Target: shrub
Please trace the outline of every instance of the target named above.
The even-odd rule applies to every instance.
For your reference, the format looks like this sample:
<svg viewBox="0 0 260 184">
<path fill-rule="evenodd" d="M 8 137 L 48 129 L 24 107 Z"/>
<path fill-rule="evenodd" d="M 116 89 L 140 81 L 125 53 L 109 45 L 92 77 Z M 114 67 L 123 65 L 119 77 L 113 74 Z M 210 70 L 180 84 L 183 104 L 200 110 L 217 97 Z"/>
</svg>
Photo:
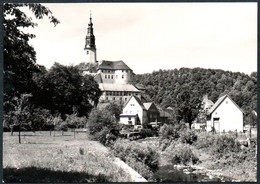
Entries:
<svg viewBox="0 0 260 184">
<path fill-rule="evenodd" d="M 181 142 L 189 144 L 192 144 L 197 141 L 197 136 L 195 132 L 194 131 L 194 130 L 187 129 L 187 130 L 180 131 L 180 138 Z"/>
<path fill-rule="evenodd" d="M 223 136 L 220 136 L 216 139 L 212 148 L 213 148 L 213 152 L 216 156 L 220 157 L 227 153 L 231 154 L 229 153 L 233 152 L 238 153 L 240 150 L 240 146 L 236 140 L 235 141 L 235 137 L 225 135 L 221 135 Z"/>
<path fill-rule="evenodd" d="M 176 165 L 177 164 L 185 164 L 189 163 L 196 164 L 199 160 L 199 158 L 194 154 L 190 148 L 190 146 L 185 144 L 179 144 L 175 145 L 173 142 L 165 151 L 163 154 L 165 154 L 171 163 Z"/>
<path fill-rule="evenodd" d="M 116 139 L 119 135 L 119 127 L 113 114 L 109 111 L 105 109 L 94 109 L 90 114 L 88 120 L 87 126 L 89 130 L 92 139 L 93 139 L 98 141 L 104 145 L 109 146 L 111 146 Z"/>
<path fill-rule="evenodd" d="M 197 139 L 197 140 L 194 145 L 199 149 L 212 147 L 215 141 L 219 135 L 215 134 L 213 135 L 210 133 L 206 132 L 202 132 L 198 134 Z"/>
<path fill-rule="evenodd" d="M 184 129 L 183 125 L 181 124 L 174 125 L 170 124 L 165 124 L 160 128 L 159 133 L 161 135 L 161 139 L 168 139 L 175 140 L 179 138 L 180 137 L 179 132 L 180 130 Z"/>
<path fill-rule="evenodd" d="M 115 155 L 124 161 L 136 170 L 144 177 L 148 180 L 151 176 L 152 171 L 154 171 L 158 169 L 159 161 L 158 162 L 159 154 L 157 151 L 157 148 L 151 146 L 147 144 L 141 143 L 134 141 L 125 140 L 121 139 L 118 139 L 113 146 L 113 151 Z"/>
</svg>

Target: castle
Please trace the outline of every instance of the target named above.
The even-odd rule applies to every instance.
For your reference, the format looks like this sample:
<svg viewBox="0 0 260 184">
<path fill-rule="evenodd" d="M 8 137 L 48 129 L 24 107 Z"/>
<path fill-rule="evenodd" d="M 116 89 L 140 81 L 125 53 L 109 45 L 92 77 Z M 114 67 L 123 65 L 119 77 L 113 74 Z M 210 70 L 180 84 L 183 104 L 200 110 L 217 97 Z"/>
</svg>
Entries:
<svg viewBox="0 0 260 184">
<path fill-rule="evenodd" d="M 132 69 L 126 65 L 123 61 L 109 61 L 105 60 L 97 61 L 97 55 L 95 42 L 95 38 L 93 28 L 92 18 L 90 14 L 90 21 L 88 25 L 87 34 L 85 41 L 85 46 L 84 50 L 86 51 L 87 57 L 87 62 L 89 66 L 94 66 L 95 70 L 90 71 L 89 68 L 85 69 L 85 73 L 91 74 L 99 85 L 99 87 L 102 92 L 99 102 L 112 102 L 119 101 L 123 103 L 127 102 L 131 96 L 135 96 L 141 99 L 141 92 L 138 87 L 131 84 L 131 80 L 134 74 Z"/>
</svg>

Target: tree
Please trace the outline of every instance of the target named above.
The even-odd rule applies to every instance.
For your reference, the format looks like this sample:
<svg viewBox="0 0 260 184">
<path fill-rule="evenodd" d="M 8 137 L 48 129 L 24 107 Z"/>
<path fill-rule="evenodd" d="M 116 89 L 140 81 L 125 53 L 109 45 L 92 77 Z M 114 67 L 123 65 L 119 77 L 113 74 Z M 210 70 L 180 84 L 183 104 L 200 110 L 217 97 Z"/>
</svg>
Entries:
<svg viewBox="0 0 260 184">
<path fill-rule="evenodd" d="M 50 70 L 45 73 L 36 74 L 34 77 L 34 81 L 36 85 L 37 89 L 33 94 L 34 98 L 34 103 L 38 103 L 38 105 L 48 109 L 54 114 L 58 112 L 62 117 L 65 121 L 65 114 L 71 114 L 76 113 L 80 116 L 87 116 L 91 110 L 98 102 L 101 92 L 98 85 L 95 81 L 93 77 L 89 75 L 82 76 L 80 71 L 77 67 L 71 66 L 64 66 L 58 63 L 54 63 Z"/>
<path fill-rule="evenodd" d="M 29 94 L 23 94 L 19 97 L 21 98 L 15 97 L 13 98 L 11 102 L 9 102 L 9 105 L 13 107 L 13 110 L 4 115 L 5 123 L 8 123 L 8 126 L 11 127 L 11 131 L 13 132 L 13 128 L 16 127 L 18 128 L 19 134 L 19 143 L 21 143 L 21 138 L 20 134 L 21 130 L 22 129 L 27 126 L 28 126 L 31 120 L 31 115 L 29 109 L 30 105 L 29 104 L 29 98 L 32 96 Z"/>
<path fill-rule="evenodd" d="M 53 18 L 52 12 L 46 7 L 36 3 L 35 4 L 23 3 L 5 3 L 3 6 L 3 13 L 4 17 L 3 24 L 3 40 L 4 72 L 4 100 L 7 101 L 13 98 L 19 92 L 20 94 L 25 93 L 30 93 L 34 87 L 32 80 L 32 74 L 39 71 L 39 67 L 36 63 L 36 53 L 33 47 L 29 44 L 29 40 L 35 37 L 35 35 L 28 33 L 22 32 L 23 28 L 27 28 L 31 27 L 33 28 L 38 25 L 33 22 L 31 18 L 26 15 L 21 9 L 23 7 L 28 7 L 38 20 L 44 17 L 48 17 L 51 23 L 52 23 L 56 26 L 59 22 L 54 16 Z"/>
<path fill-rule="evenodd" d="M 106 108 L 106 109 L 112 113 L 115 117 L 117 122 L 118 122 L 120 118 L 120 114 L 122 113 L 123 105 L 124 104 L 113 103 L 111 103 L 107 105 Z"/>
</svg>

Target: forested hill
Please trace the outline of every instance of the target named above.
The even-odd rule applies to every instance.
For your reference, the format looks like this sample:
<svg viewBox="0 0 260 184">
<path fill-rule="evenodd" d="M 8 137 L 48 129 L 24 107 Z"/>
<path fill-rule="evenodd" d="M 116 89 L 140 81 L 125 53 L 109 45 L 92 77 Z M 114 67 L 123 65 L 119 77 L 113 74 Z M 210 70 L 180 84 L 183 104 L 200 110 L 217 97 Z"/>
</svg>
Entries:
<svg viewBox="0 0 260 184">
<path fill-rule="evenodd" d="M 133 83 L 136 84 L 140 84 L 144 85 L 146 89 L 146 93 L 145 97 L 147 100 L 151 100 L 158 104 L 162 106 L 169 105 L 177 108 L 180 104 L 179 96 L 183 95 L 186 92 L 189 96 L 189 104 L 195 107 L 197 103 L 201 100 L 204 94 L 207 94 L 209 99 L 215 103 L 218 98 L 224 94 L 229 94 L 230 96 L 245 112 L 247 114 L 253 110 L 257 111 L 256 110 L 257 106 L 257 74 L 258 73 L 254 72 L 249 75 L 243 73 L 237 72 L 226 71 L 217 69 L 189 68 L 182 68 L 178 69 L 166 70 L 161 70 L 146 74 L 138 74 L 134 76 Z"/>
</svg>

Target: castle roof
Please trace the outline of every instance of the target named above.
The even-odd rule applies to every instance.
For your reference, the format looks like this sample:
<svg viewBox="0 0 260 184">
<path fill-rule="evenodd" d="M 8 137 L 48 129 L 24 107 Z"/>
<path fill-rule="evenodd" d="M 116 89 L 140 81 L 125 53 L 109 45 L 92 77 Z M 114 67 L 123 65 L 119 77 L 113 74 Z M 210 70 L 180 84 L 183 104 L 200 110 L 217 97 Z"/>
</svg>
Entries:
<svg viewBox="0 0 260 184">
<path fill-rule="evenodd" d="M 101 83 L 100 82 L 99 87 L 101 90 L 102 91 L 123 91 L 136 92 L 140 92 L 139 90 L 132 85 L 130 84 L 121 84 L 105 83 Z"/>
<path fill-rule="evenodd" d="M 118 70 L 131 70 L 124 62 L 120 60 L 121 61 L 109 61 L 103 60 L 99 66 L 98 69 L 103 69 Z"/>
</svg>

